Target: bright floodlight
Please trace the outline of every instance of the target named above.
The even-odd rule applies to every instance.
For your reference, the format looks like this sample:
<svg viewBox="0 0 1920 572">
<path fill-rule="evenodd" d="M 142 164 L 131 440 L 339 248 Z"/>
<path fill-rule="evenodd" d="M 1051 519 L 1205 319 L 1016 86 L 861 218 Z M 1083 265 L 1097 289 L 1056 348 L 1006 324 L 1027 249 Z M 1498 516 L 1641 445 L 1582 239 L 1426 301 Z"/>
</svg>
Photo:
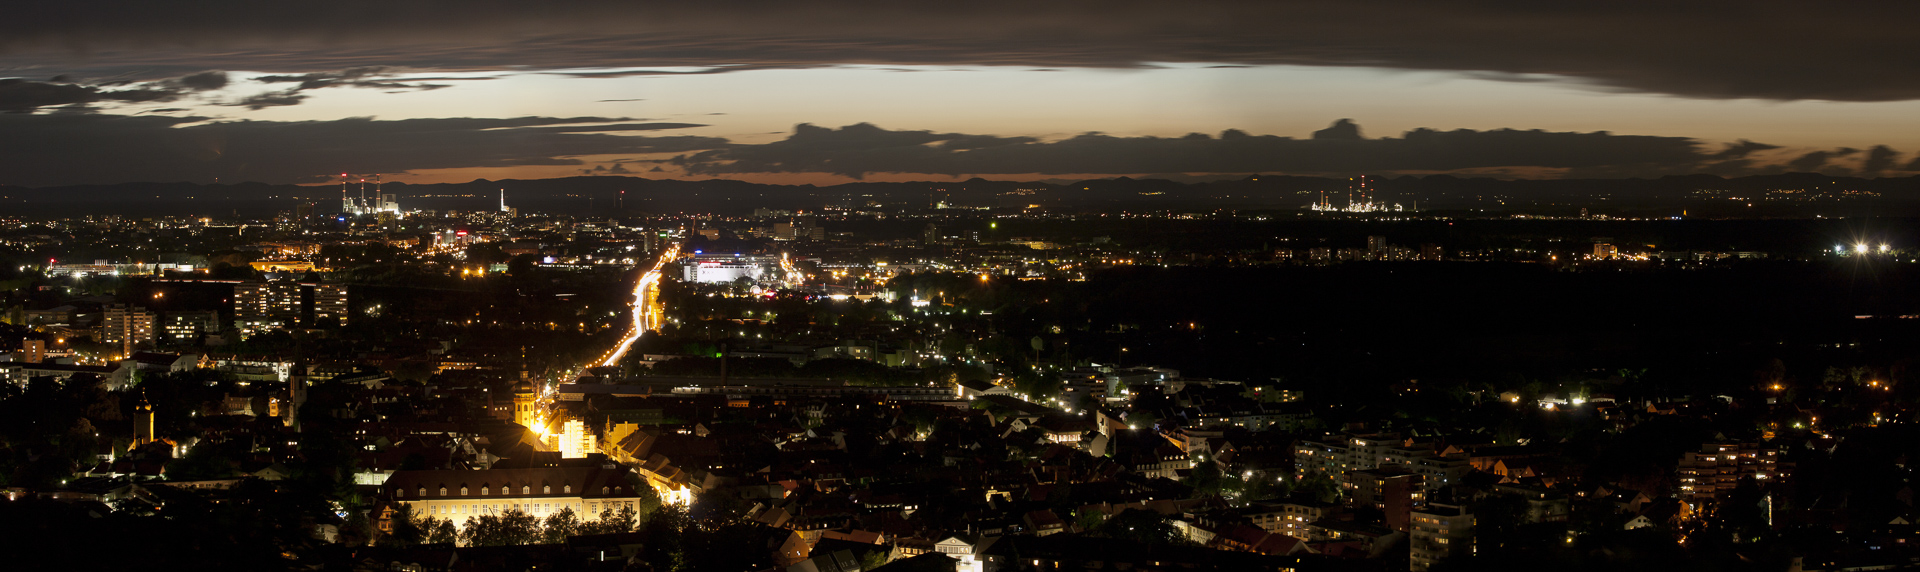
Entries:
<svg viewBox="0 0 1920 572">
<path fill-rule="evenodd" d="M 1862 243 L 1856 245 L 1856 251 L 1860 253 L 1864 253 L 1868 252 L 1869 248 L 1867 244 Z"/>
<path fill-rule="evenodd" d="M 1884 243 L 1879 245 L 1879 252 L 1885 253 L 1889 251 L 1889 245 Z"/>
</svg>

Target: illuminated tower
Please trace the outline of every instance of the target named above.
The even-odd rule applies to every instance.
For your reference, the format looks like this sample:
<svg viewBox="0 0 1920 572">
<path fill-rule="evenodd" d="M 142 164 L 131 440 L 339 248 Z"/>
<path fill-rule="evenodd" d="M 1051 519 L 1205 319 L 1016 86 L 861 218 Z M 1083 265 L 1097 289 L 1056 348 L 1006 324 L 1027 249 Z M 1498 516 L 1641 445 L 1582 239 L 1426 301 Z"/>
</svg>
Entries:
<svg viewBox="0 0 1920 572">
<path fill-rule="evenodd" d="M 285 414 L 282 418 L 284 426 L 299 431 L 298 409 L 304 404 L 306 398 L 304 386 L 305 377 L 292 375 L 294 364 L 285 362 L 278 362 L 271 367 L 281 382 L 286 384 L 288 397 L 285 406 L 281 408 L 281 412 Z"/>
<path fill-rule="evenodd" d="M 500 212 L 510 212 L 504 199 L 504 189 L 500 189 Z"/>
<path fill-rule="evenodd" d="M 142 390 L 141 398 L 135 408 L 136 412 L 137 433 L 134 446 L 140 446 L 155 440 L 155 426 L 153 408 Z"/>
<path fill-rule="evenodd" d="M 535 395 L 533 387 L 527 382 L 522 381 L 513 386 L 513 393 L 514 421 L 522 426 L 533 428 L 536 422 L 535 407 Z"/>
</svg>

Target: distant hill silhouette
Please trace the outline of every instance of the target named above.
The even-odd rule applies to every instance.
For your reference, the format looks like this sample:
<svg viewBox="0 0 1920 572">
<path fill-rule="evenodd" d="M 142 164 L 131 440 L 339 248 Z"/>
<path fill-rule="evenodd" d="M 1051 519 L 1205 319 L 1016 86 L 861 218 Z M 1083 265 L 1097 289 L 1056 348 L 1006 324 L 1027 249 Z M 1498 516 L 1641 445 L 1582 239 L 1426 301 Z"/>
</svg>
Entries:
<svg viewBox="0 0 1920 572">
<path fill-rule="evenodd" d="M 1347 204 L 1352 181 L 1339 178 L 1256 175 L 1193 183 L 1123 177 L 1062 183 L 998 181 L 976 178 L 955 182 L 859 182 L 828 186 L 762 184 L 731 180 L 670 180 L 623 176 L 591 176 L 530 180 L 476 180 L 463 183 L 423 184 L 388 183 L 383 187 L 409 209 L 490 210 L 497 208 L 500 190 L 505 189 L 508 203 L 525 211 L 606 216 L 698 212 L 746 214 L 757 208 L 816 210 L 827 204 L 870 211 L 872 202 L 887 212 L 930 208 L 943 201 L 952 206 L 1014 208 L 1038 205 L 1053 210 L 1298 210 L 1322 198 L 1336 205 Z M 1694 216 L 1833 216 L 1920 213 L 1920 177 L 1866 179 L 1803 173 L 1726 178 L 1710 175 L 1669 176 L 1656 179 L 1590 179 L 1512 180 L 1434 175 L 1368 179 L 1373 200 L 1428 211 L 1473 210 L 1566 214 L 1586 208 L 1596 213 L 1622 215 L 1685 211 Z M 26 216 L 67 216 L 86 213 L 136 215 L 229 214 L 260 216 L 314 201 L 320 213 L 339 212 L 340 187 L 254 183 L 206 184 L 175 182 L 29 188 L 0 185 L 0 208 Z M 1827 197 L 1809 202 L 1795 197 Z"/>
</svg>

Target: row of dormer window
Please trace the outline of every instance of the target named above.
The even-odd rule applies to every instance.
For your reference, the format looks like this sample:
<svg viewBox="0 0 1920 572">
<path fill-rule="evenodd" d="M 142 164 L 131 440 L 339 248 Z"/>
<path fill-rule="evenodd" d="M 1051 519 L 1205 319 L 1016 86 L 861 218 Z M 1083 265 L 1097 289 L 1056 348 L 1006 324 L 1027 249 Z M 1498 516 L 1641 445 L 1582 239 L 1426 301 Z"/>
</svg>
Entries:
<svg viewBox="0 0 1920 572">
<path fill-rule="evenodd" d="M 428 489 L 423 486 L 417 488 L 417 496 L 422 497 L 428 496 Z M 609 487 L 603 486 L 600 493 L 604 495 L 618 490 L 618 487 Z M 449 488 L 443 486 L 438 489 L 438 496 L 448 496 Z M 532 494 L 530 485 L 522 485 L 520 494 Z M 553 494 L 552 487 L 548 485 L 543 485 L 541 494 Z M 490 487 L 481 486 L 479 494 L 485 496 L 490 494 Z M 562 494 L 572 494 L 571 485 L 563 485 Z M 463 486 L 459 488 L 459 494 L 463 496 L 469 494 L 469 489 Z M 500 490 L 503 495 L 510 494 L 510 487 L 502 486 Z M 395 489 L 396 496 L 404 496 L 404 489 Z"/>
</svg>

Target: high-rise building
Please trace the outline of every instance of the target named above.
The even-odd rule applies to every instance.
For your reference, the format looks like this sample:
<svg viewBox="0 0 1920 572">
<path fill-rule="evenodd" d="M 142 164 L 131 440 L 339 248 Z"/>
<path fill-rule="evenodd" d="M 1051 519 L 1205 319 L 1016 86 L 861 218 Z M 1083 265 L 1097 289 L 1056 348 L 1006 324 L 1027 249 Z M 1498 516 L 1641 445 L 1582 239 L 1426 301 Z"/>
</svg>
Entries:
<svg viewBox="0 0 1920 572">
<path fill-rule="evenodd" d="M 25 339 L 22 343 L 22 348 L 19 353 L 20 362 L 38 364 L 44 362 L 47 351 L 45 339 Z"/>
<path fill-rule="evenodd" d="M 1727 444 L 1723 443 L 1710 443 L 1702 446 L 1698 452 L 1686 452 L 1677 465 L 1679 487 L 1678 496 L 1696 506 L 1704 506 L 1712 503 L 1717 496 L 1732 491 L 1742 478 L 1750 477 L 1763 483 L 1781 477 L 1777 462 L 1779 451 L 1754 443 Z"/>
<path fill-rule="evenodd" d="M 925 244 L 930 245 L 938 243 L 940 238 L 937 226 L 931 223 L 929 223 L 924 230 L 923 238 Z"/>
<path fill-rule="evenodd" d="M 1617 256 L 1617 249 L 1614 245 L 1605 243 L 1595 243 L 1593 249 L 1593 257 L 1599 259 L 1610 259 Z"/>
<path fill-rule="evenodd" d="M 102 324 L 102 342 L 109 344 L 118 345 L 122 351 L 121 356 L 130 356 L 135 348 L 151 346 L 155 340 L 155 315 L 142 307 L 118 304 L 108 307 L 104 313 Z"/>
<path fill-rule="evenodd" d="M 1367 237 L 1367 250 L 1371 253 L 1380 253 L 1385 252 L 1389 247 L 1385 236 L 1371 235 Z"/>
<path fill-rule="evenodd" d="M 1423 572 L 1444 559 L 1469 555 L 1475 552 L 1474 533 L 1475 517 L 1461 506 L 1436 504 L 1414 511 L 1411 516 L 1409 571 L 1414 572 Z"/>
<path fill-rule="evenodd" d="M 159 334 L 164 343 L 172 345 L 190 345 L 198 342 L 203 335 L 220 332 L 220 322 L 217 311 L 184 311 L 167 313 L 160 319 Z"/>
<path fill-rule="evenodd" d="M 1425 494 L 1422 475 L 1397 467 L 1351 471 L 1344 485 L 1349 500 L 1357 507 L 1374 509 L 1382 512 L 1386 526 L 1398 532 L 1407 532 L 1410 516 L 1414 508 L 1425 503 Z"/>
<path fill-rule="evenodd" d="M 304 301 L 304 285 L 288 277 L 277 277 L 266 280 L 252 280 L 236 285 L 233 298 L 235 328 L 243 339 L 260 332 L 313 325 L 345 325 L 348 318 L 348 286 L 336 284 L 313 284 L 312 303 Z"/>
<path fill-rule="evenodd" d="M 315 323 L 320 325 L 331 324 L 342 326 L 347 325 L 349 314 L 349 306 L 348 289 L 347 285 L 322 283 L 314 285 L 313 294 L 313 315 Z"/>
<path fill-rule="evenodd" d="M 292 279 L 279 278 L 267 280 L 251 280 L 240 283 L 234 287 L 233 303 L 235 327 L 243 339 L 262 332 L 299 326 L 302 307 L 300 284 Z"/>
</svg>

